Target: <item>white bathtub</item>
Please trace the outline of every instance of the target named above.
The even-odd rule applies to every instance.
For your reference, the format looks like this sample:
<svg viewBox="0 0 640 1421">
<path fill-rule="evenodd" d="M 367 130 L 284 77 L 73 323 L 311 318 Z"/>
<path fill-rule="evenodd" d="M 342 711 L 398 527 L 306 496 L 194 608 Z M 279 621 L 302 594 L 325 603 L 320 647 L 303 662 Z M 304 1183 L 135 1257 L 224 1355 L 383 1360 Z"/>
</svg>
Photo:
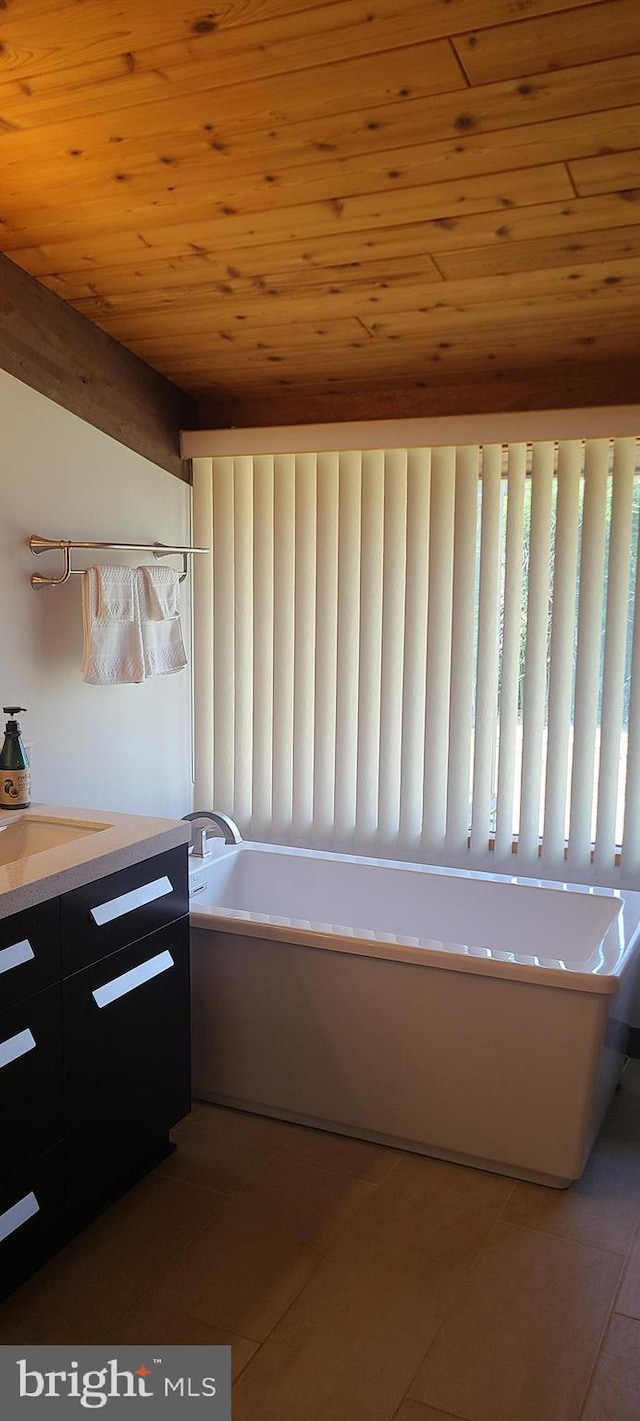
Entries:
<svg viewBox="0 0 640 1421">
<path fill-rule="evenodd" d="M 640 894 L 245 843 L 214 848 L 210 858 L 192 863 L 193 1078 L 196 1097 L 369 1139 L 563 1188 L 580 1175 L 624 1063 L 628 1006 L 640 965 Z"/>
</svg>

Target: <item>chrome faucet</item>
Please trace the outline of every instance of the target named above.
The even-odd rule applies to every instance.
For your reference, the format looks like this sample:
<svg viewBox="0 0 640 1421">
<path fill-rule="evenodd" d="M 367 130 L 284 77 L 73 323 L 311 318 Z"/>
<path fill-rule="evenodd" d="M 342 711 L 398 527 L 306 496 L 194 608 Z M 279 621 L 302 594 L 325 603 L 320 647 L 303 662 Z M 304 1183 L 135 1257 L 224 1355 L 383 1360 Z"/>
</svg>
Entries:
<svg viewBox="0 0 640 1421">
<path fill-rule="evenodd" d="M 182 818 L 192 823 L 203 820 L 210 821 L 219 828 L 226 844 L 238 844 L 242 842 L 242 836 L 235 822 L 224 813 L 212 811 L 197 811 L 186 815 Z M 198 829 L 193 828 L 190 851 L 196 857 L 206 857 L 208 840 L 215 836 L 210 829 L 202 827 Z"/>
</svg>

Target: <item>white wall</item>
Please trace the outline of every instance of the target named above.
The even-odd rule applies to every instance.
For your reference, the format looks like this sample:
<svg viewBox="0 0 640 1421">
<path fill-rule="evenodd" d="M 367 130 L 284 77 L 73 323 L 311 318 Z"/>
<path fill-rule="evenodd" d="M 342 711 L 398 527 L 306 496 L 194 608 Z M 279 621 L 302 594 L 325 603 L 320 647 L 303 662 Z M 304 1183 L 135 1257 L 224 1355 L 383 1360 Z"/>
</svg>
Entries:
<svg viewBox="0 0 640 1421">
<path fill-rule="evenodd" d="M 25 739 L 32 740 L 32 801 L 174 816 L 185 814 L 192 806 L 191 665 L 180 673 L 129 686 L 99 687 L 83 683 L 80 671 L 82 649 L 81 578 L 75 577 L 59 589 L 32 590 L 30 574 L 60 571 L 61 554 L 31 555 L 27 540 L 35 532 L 45 537 L 178 543 L 190 543 L 191 492 L 188 486 L 4 372 L 0 374 L 0 704 L 25 704 L 29 713 L 20 717 Z M 76 553 L 79 567 L 93 561 L 152 561 L 151 554 Z M 190 577 L 182 586 L 184 642 L 189 634 Z"/>
</svg>

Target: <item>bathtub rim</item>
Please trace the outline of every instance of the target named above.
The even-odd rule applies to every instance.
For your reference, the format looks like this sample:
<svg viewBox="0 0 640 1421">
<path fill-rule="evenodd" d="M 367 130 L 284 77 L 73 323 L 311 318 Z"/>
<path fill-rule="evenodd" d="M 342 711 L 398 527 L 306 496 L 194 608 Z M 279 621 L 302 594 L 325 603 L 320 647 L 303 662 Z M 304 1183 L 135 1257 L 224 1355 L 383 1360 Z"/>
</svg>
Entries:
<svg viewBox="0 0 640 1421">
<path fill-rule="evenodd" d="M 210 906 L 190 900 L 190 924 L 197 929 L 284 942 L 316 950 L 340 952 L 471 974 L 555 987 L 559 989 L 613 995 L 618 991 L 623 977 L 632 970 L 640 947 L 640 893 L 630 890 L 541 879 L 528 876 L 500 874 L 492 870 L 461 869 L 295 847 L 245 840 L 238 845 L 216 844 L 207 858 L 189 861 L 190 884 L 227 858 L 249 850 L 289 857 L 303 857 L 477 880 L 613 898 L 621 905 L 600 942 L 616 939 L 621 910 L 628 906 L 628 937 L 610 968 L 602 972 L 571 967 L 527 963 L 503 956 L 487 957 L 472 955 L 464 944 L 429 942 L 417 945 L 399 936 L 393 941 L 333 925 L 330 932 L 324 923 L 313 927 L 305 920 L 285 920 L 274 915 Z"/>
</svg>

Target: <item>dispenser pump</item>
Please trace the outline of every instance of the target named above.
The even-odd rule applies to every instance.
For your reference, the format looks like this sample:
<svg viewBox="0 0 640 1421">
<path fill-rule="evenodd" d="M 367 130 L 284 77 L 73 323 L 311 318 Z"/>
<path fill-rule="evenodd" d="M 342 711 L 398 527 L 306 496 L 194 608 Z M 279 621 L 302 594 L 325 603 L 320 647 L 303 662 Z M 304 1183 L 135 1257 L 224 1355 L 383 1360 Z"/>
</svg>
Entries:
<svg viewBox="0 0 640 1421">
<path fill-rule="evenodd" d="M 20 712 L 26 712 L 27 708 L 18 706 L 5 706 L 3 709 L 3 713 L 13 717 Z M 21 730 L 20 726 L 16 720 L 10 719 L 7 723 L 6 730 L 9 732 L 20 734 Z"/>
<path fill-rule="evenodd" d="M 20 725 L 14 717 L 27 708 L 18 706 L 5 706 L 2 711 L 11 717 L 6 723 L 4 744 L 0 753 L 0 809 L 24 809 L 30 806 L 30 773 L 28 757 L 22 742 Z"/>
</svg>

